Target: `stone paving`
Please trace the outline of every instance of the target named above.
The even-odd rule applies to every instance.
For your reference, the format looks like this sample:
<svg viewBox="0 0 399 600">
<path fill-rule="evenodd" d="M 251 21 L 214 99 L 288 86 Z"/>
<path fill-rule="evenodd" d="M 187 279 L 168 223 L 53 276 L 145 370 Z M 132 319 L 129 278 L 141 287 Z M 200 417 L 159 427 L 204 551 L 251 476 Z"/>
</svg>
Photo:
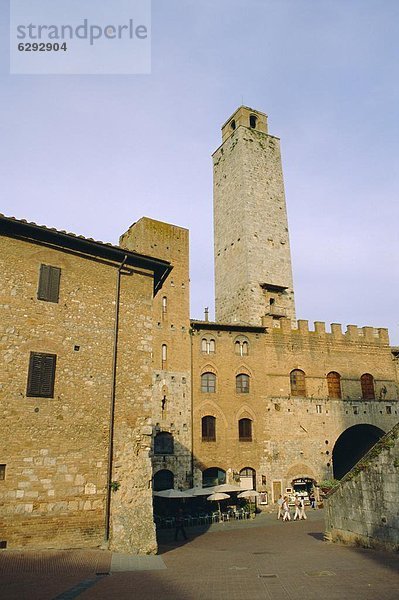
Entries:
<svg viewBox="0 0 399 600">
<path fill-rule="evenodd" d="M 307 521 L 282 523 L 277 521 L 274 515 L 262 515 L 253 521 L 216 524 L 206 528 L 187 528 L 188 542 L 173 542 L 173 530 L 162 531 L 160 538 L 160 556 L 154 557 L 143 557 L 144 561 L 99 550 L 84 550 L 21 552 L 7 550 L 0 552 L 0 599 L 5 600 L 97 600 L 116 598 L 120 600 L 215 600 L 283 600 L 292 599 L 321 600 L 397 600 L 399 596 L 399 555 L 358 548 L 352 548 L 324 542 L 322 511 L 309 512 Z"/>
</svg>

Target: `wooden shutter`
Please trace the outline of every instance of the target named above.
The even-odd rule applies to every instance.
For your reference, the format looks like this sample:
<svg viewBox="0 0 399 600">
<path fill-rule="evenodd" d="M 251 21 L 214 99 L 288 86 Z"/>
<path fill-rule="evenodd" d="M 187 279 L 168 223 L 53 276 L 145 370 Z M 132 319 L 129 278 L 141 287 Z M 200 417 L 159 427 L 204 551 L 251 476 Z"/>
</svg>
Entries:
<svg viewBox="0 0 399 600">
<path fill-rule="evenodd" d="M 38 289 L 38 293 L 37 295 L 38 299 L 57 303 L 59 299 L 59 295 L 60 279 L 61 269 L 57 267 L 42 264 L 40 268 L 39 284 Z"/>
<path fill-rule="evenodd" d="M 54 393 L 55 370 L 56 364 L 56 356 L 57 355 L 31 352 L 30 356 L 27 391 L 27 396 L 32 397 L 43 397 L 52 398 Z"/>
</svg>

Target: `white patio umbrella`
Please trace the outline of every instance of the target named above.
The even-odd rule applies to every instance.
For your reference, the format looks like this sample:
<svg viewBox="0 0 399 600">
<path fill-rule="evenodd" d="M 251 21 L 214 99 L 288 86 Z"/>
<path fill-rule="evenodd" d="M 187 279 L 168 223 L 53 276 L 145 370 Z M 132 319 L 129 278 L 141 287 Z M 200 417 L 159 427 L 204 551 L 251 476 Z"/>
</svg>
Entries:
<svg viewBox="0 0 399 600">
<path fill-rule="evenodd" d="M 210 501 L 217 501 L 218 504 L 219 514 L 221 513 L 220 508 L 220 500 L 222 500 L 230 498 L 229 494 L 218 492 L 216 493 L 214 493 L 207 497 L 207 500 Z"/>
<path fill-rule="evenodd" d="M 214 486 L 205 488 L 197 486 L 198 487 L 194 487 L 187 490 L 185 491 L 188 493 L 192 496 L 199 496 L 212 494 L 215 490 Z"/>
<path fill-rule="evenodd" d="M 158 491 L 154 491 L 152 495 L 167 498 L 185 498 L 192 497 L 192 494 L 178 490 L 172 489 L 168 489 L 166 490 Z"/>
<path fill-rule="evenodd" d="M 261 494 L 255 490 L 246 490 L 242 492 L 236 497 L 241 498 L 248 498 L 257 497 Z"/>
<path fill-rule="evenodd" d="M 251 499 L 260 496 L 259 492 L 256 492 L 258 491 L 251 489 L 253 490 L 246 490 L 239 494 L 238 495 L 237 497 L 240 498 L 249 498 L 249 502 L 251 506 Z M 251 509 L 250 507 L 250 511 L 251 513 Z"/>
<path fill-rule="evenodd" d="M 222 484 L 214 486 L 214 491 L 224 493 L 237 492 L 241 491 L 246 488 L 240 487 L 239 485 L 224 483 L 226 484 Z"/>
</svg>

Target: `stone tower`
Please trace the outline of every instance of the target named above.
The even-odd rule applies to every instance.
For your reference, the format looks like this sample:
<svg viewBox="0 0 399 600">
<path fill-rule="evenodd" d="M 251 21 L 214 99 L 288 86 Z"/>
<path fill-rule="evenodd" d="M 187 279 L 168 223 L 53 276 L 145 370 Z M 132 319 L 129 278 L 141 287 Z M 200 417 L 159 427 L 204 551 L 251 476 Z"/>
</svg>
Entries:
<svg viewBox="0 0 399 600">
<path fill-rule="evenodd" d="M 289 238 L 279 139 L 268 134 L 267 115 L 242 105 L 222 127 L 222 145 L 213 153 L 214 176 L 214 241 L 215 265 L 216 321 L 229 323 L 236 322 L 259 326 L 263 316 L 268 315 L 276 319 L 283 317 L 295 318 L 295 310 Z"/>
</svg>

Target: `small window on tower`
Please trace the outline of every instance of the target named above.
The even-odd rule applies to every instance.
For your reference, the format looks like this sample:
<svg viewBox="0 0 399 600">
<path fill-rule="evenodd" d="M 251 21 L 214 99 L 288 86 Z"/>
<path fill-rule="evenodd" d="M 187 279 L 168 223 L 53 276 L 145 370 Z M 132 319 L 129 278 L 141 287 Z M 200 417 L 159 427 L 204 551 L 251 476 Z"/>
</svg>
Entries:
<svg viewBox="0 0 399 600">
<path fill-rule="evenodd" d="M 256 128 L 257 121 L 257 117 L 254 115 L 250 115 L 249 119 L 250 127 L 252 128 Z"/>
<path fill-rule="evenodd" d="M 235 130 L 236 128 L 236 123 L 234 119 L 233 119 L 230 124 L 232 130 Z"/>
</svg>

